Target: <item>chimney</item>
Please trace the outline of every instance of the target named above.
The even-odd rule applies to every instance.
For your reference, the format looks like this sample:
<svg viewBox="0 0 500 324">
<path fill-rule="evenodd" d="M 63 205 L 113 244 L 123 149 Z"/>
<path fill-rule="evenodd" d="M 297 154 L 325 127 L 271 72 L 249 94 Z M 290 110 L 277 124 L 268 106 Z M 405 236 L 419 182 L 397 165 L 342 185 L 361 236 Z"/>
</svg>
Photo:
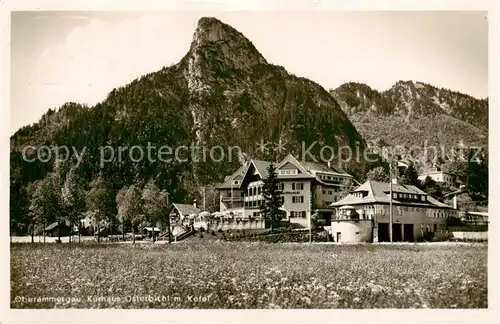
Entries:
<svg viewBox="0 0 500 324">
<path fill-rule="evenodd" d="M 453 209 L 456 209 L 454 210 L 458 209 L 457 206 L 457 195 L 454 195 L 453 198 Z"/>
<path fill-rule="evenodd" d="M 327 164 L 329 169 L 331 169 L 331 160 L 328 160 Z"/>
<path fill-rule="evenodd" d="M 194 200 L 193 205 L 196 209 L 197 207 L 197 202 L 198 201 Z"/>
<path fill-rule="evenodd" d="M 397 177 L 393 177 L 395 178 L 392 178 L 392 184 L 398 184 L 398 180 Z"/>
</svg>

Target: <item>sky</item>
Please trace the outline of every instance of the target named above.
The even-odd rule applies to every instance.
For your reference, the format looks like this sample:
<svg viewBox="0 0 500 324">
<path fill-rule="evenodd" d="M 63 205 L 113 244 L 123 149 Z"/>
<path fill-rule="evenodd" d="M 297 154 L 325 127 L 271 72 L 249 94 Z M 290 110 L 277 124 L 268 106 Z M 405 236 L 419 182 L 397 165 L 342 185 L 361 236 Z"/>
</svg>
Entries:
<svg viewBox="0 0 500 324">
<path fill-rule="evenodd" d="M 176 63 L 187 53 L 199 18 L 206 16 L 215 17 L 237 29 L 250 39 L 268 62 L 283 66 L 290 72 L 313 80 L 327 89 L 335 88 L 346 82 L 352 81 L 365 83 L 378 90 L 386 90 L 399 80 L 421 81 L 481 98 L 488 97 L 488 20 L 485 12 L 450 12 L 440 11 L 418 12 L 336 11 L 296 12 L 206 12 L 185 11 L 173 12 L 13 12 L 11 18 L 11 134 L 23 126 L 36 122 L 50 108 L 57 108 L 69 100 L 91 106 L 103 100 L 112 89 L 127 84 L 137 77 Z"/>
</svg>

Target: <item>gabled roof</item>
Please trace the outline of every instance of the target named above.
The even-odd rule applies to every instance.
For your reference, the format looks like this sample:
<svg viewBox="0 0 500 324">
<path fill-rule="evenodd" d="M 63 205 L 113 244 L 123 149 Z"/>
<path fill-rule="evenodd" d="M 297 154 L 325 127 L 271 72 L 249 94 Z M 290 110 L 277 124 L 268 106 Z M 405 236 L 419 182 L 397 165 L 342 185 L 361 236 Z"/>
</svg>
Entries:
<svg viewBox="0 0 500 324">
<path fill-rule="evenodd" d="M 326 164 L 316 162 L 300 161 L 295 158 L 292 154 L 288 154 L 281 162 L 275 164 L 276 166 L 276 170 L 280 170 L 281 168 L 289 163 L 295 166 L 299 170 L 299 174 L 292 174 L 286 175 L 282 174 L 278 174 L 278 178 L 283 179 L 307 179 L 316 178 L 317 181 L 323 183 L 317 174 L 318 173 L 326 173 L 339 176 L 352 177 L 352 176 L 348 174 L 327 166 Z M 238 189 L 243 185 L 243 181 L 238 185 L 232 185 L 232 181 L 240 176 L 244 179 L 249 171 L 254 169 L 262 179 L 266 178 L 268 175 L 268 169 L 271 162 L 260 160 L 252 159 L 231 175 L 226 177 L 224 182 L 216 186 L 217 189 Z M 323 184 L 330 185 L 327 182 Z"/>
<path fill-rule="evenodd" d="M 302 167 L 304 169 L 313 177 L 319 182 L 326 185 L 333 185 L 323 181 L 319 176 L 320 173 L 337 176 L 352 177 L 352 176 L 346 173 L 340 171 L 326 164 L 317 162 L 303 161 L 297 161 Z"/>
<path fill-rule="evenodd" d="M 299 171 L 299 174 L 289 175 L 278 174 L 278 178 L 283 179 L 291 179 L 310 178 L 314 178 L 314 175 L 313 175 L 306 169 L 302 163 L 295 158 L 292 154 L 289 154 L 276 166 L 276 170 L 279 170 L 286 165 L 290 163 L 291 164 L 295 166 Z"/>
<path fill-rule="evenodd" d="M 58 226 L 58 222 L 53 222 L 52 224 L 48 225 L 45 229 L 46 231 L 51 230 L 57 227 Z"/>
<path fill-rule="evenodd" d="M 55 228 L 60 224 L 56 221 L 57 222 L 54 222 L 49 225 L 43 230 L 48 231 L 49 231 Z M 69 221 L 65 221 L 65 226 L 69 227 L 70 226 Z"/>
<path fill-rule="evenodd" d="M 269 162 L 261 160 L 251 160 L 251 162 L 255 167 L 261 178 L 266 178 L 268 175 L 268 168 L 271 163 L 272 162 Z"/>
<path fill-rule="evenodd" d="M 236 178 L 240 177 L 242 178 L 244 177 L 249 166 L 249 163 L 245 163 L 239 168 L 231 175 L 230 176 L 226 176 L 224 182 L 216 186 L 217 189 L 228 189 L 232 188 L 235 189 L 239 189 L 241 185 L 241 183 L 238 185 L 232 185 L 232 181 Z"/>
<path fill-rule="evenodd" d="M 389 191 L 390 193 L 389 183 L 368 180 L 347 196 L 339 201 L 331 204 L 331 206 L 338 207 L 345 205 L 351 205 L 373 203 L 390 203 L 390 198 Z M 427 202 L 410 202 L 400 201 L 396 199 L 392 199 L 392 204 L 409 204 L 417 206 L 422 206 L 446 208 L 451 208 L 453 207 L 440 202 L 415 186 L 411 185 L 393 184 L 392 187 L 393 192 L 423 195 L 427 196 Z M 357 192 L 366 192 L 366 194 L 363 198 L 357 197 L 353 194 Z"/>
<path fill-rule="evenodd" d="M 186 204 L 179 204 L 176 203 L 172 204 L 173 207 L 174 208 L 183 216 L 191 215 L 192 214 L 196 214 L 200 213 L 200 210 L 196 207 L 194 205 Z"/>
</svg>

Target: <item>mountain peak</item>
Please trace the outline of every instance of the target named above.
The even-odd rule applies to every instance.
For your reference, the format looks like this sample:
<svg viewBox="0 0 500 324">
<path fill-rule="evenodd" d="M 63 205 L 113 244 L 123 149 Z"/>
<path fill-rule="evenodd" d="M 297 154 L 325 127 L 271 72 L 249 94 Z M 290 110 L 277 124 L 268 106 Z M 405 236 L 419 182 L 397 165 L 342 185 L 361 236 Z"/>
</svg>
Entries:
<svg viewBox="0 0 500 324">
<path fill-rule="evenodd" d="M 193 40 L 191 45 L 190 54 L 197 56 L 202 56 L 210 60 L 210 66 L 215 62 L 225 65 L 220 68 L 241 69 L 258 64 L 266 64 L 267 62 L 251 42 L 241 33 L 229 25 L 224 23 L 218 19 L 213 17 L 203 17 L 199 19 L 197 27 L 193 36 Z"/>
</svg>

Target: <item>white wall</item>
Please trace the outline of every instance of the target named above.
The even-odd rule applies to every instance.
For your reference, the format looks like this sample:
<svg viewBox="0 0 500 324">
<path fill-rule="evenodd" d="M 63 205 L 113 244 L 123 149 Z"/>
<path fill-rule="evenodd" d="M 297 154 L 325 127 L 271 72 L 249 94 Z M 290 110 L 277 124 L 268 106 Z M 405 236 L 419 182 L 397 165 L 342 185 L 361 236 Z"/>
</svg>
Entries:
<svg viewBox="0 0 500 324">
<path fill-rule="evenodd" d="M 311 182 L 308 180 L 293 180 L 280 180 L 284 185 L 283 194 L 284 198 L 284 202 L 283 207 L 287 212 L 287 216 L 289 219 L 290 223 L 294 223 L 307 228 L 309 227 L 311 212 L 310 204 L 311 200 Z M 306 217 L 290 217 L 290 212 L 294 211 L 297 212 L 306 211 Z M 303 190 L 292 190 L 292 183 L 303 183 Z M 303 203 L 293 203 L 293 196 L 303 196 L 304 198 Z"/>
<path fill-rule="evenodd" d="M 346 220 L 333 220 L 331 223 L 331 232 L 334 242 L 337 242 L 337 233 L 341 233 L 341 235 L 339 243 L 347 243 L 368 242 L 372 242 L 372 232 L 373 224 L 371 220 L 350 221 Z"/>
<path fill-rule="evenodd" d="M 482 232 L 451 232 L 453 233 L 453 237 L 457 239 L 468 240 L 487 240 L 488 238 L 488 232 L 486 231 Z"/>
</svg>

